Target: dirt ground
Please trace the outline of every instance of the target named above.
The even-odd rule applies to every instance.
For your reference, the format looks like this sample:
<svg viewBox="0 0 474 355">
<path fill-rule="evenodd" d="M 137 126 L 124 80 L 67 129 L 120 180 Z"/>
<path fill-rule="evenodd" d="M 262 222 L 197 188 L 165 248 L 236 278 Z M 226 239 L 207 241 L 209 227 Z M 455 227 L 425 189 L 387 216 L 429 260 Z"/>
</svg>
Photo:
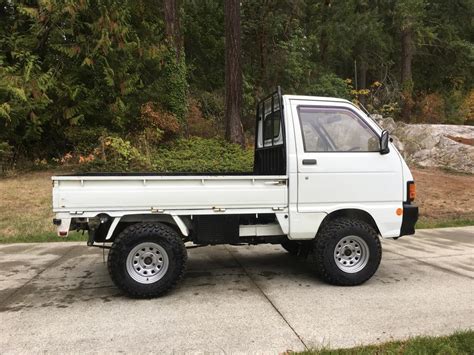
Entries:
<svg viewBox="0 0 474 355">
<path fill-rule="evenodd" d="M 54 228 L 51 221 L 53 217 L 51 210 L 51 176 L 55 172 L 47 171 L 41 172 L 19 172 L 16 176 L 7 178 L 0 178 L 0 241 L 7 241 L 21 237 L 28 239 L 33 236 L 44 235 L 54 236 Z M 417 193 L 416 201 L 420 208 L 420 219 L 429 222 L 445 221 L 453 219 L 459 219 L 474 220 L 474 175 L 455 174 L 433 169 L 412 169 L 416 181 Z"/>
<path fill-rule="evenodd" d="M 417 192 L 416 202 L 420 208 L 420 218 L 425 218 L 431 220 L 466 219 L 474 219 L 474 175 L 448 173 L 444 171 L 435 169 L 415 169 L 411 169 L 415 179 Z"/>
</svg>

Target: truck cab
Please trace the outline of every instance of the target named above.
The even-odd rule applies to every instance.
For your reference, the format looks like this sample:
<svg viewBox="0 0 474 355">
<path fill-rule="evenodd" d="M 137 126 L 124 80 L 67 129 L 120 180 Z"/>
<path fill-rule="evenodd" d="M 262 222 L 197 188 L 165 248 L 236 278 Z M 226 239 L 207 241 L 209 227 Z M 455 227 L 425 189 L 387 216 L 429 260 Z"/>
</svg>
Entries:
<svg viewBox="0 0 474 355">
<path fill-rule="evenodd" d="M 268 243 L 281 244 L 289 253 L 309 258 L 315 264 L 319 276 L 331 284 L 342 285 L 358 285 L 368 280 L 376 271 L 381 260 L 380 238 L 394 238 L 413 234 L 419 208 L 413 203 L 415 196 L 415 184 L 409 169 L 402 157 L 390 140 L 388 132 L 383 130 L 363 111 L 348 100 L 325 97 L 282 95 L 279 89 L 258 103 L 256 113 L 254 168 L 249 174 L 159 175 L 151 173 L 133 174 L 90 174 L 53 177 L 53 208 L 59 235 L 65 236 L 71 230 L 86 230 L 89 234 L 88 245 L 110 248 L 108 259 L 110 275 L 115 284 L 131 297 L 153 297 L 166 293 L 183 275 L 187 255 L 186 242 L 199 246 L 222 244 L 253 244 Z"/>
</svg>

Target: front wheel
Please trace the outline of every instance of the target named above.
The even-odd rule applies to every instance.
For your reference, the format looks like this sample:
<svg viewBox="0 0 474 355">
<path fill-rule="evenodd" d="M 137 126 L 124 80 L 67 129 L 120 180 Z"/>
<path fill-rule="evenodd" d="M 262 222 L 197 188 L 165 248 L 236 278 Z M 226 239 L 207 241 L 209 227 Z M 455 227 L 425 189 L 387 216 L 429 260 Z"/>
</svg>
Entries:
<svg viewBox="0 0 474 355">
<path fill-rule="evenodd" d="M 336 285 L 346 286 L 359 285 L 370 279 L 377 270 L 381 260 L 382 252 L 381 245 L 376 231 L 367 223 L 359 220 L 347 218 L 340 218 L 329 222 L 324 226 L 318 234 L 314 242 L 313 255 L 313 261 L 320 277 L 329 283 Z"/>
<path fill-rule="evenodd" d="M 139 223 L 126 228 L 115 240 L 108 257 L 108 270 L 114 284 L 128 295 L 135 298 L 148 298 L 160 296 L 174 287 L 184 274 L 187 255 L 186 249 L 182 240 L 178 233 L 166 225 L 158 223 Z"/>
</svg>

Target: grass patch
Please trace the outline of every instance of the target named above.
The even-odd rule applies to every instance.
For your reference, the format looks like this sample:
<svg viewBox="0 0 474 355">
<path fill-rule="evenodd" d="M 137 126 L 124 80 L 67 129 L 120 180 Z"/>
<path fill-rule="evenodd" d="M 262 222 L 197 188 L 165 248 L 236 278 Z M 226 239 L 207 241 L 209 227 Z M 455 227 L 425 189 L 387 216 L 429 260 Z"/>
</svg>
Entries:
<svg viewBox="0 0 474 355">
<path fill-rule="evenodd" d="M 452 335 L 439 337 L 416 337 L 403 341 L 396 341 L 384 343 L 377 345 L 361 346 L 348 349 L 341 349 L 331 350 L 327 349 L 306 351 L 296 353 L 303 355 L 350 355 L 354 354 L 361 355 L 370 355 L 375 354 L 380 355 L 384 354 L 389 355 L 397 355 L 401 354 L 406 355 L 430 355 L 434 354 L 439 355 L 451 354 L 455 355 L 470 355 L 474 353 L 474 331 L 469 330 L 456 333 Z"/>
<path fill-rule="evenodd" d="M 0 244 L 11 243 L 29 243 L 52 242 L 60 242 L 83 241 L 87 241 L 88 237 L 87 234 L 84 234 L 76 232 L 71 232 L 67 238 L 58 237 L 55 233 L 44 233 L 32 235 L 18 235 L 10 236 L 7 238 L 0 236 Z"/>
<path fill-rule="evenodd" d="M 474 219 L 470 218 L 463 218 L 441 219 L 432 219 L 420 217 L 420 218 L 416 225 L 416 229 L 423 229 L 442 228 L 455 227 L 474 226 Z"/>
<path fill-rule="evenodd" d="M 34 238 L 46 239 L 48 235 L 55 235 L 55 229 L 52 223 L 53 214 L 51 208 L 51 203 L 52 199 L 51 194 L 52 187 L 51 180 L 51 172 L 24 172 L 12 177 L 0 179 L 0 194 L 1 198 L 0 209 L 0 239 L 2 243 L 9 242 L 25 241 Z"/>
<path fill-rule="evenodd" d="M 56 229 L 52 222 L 53 216 L 51 204 L 52 199 L 51 194 L 52 189 L 51 180 L 51 176 L 55 174 L 50 171 L 45 171 L 41 172 L 19 172 L 17 176 L 0 179 L 0 243 L 48 242 L 73 241 L 86 241 L 88 236 L 81 233 L 73 232 L 66 238 L 61 238 L 56 235 Z"/>
</svg>

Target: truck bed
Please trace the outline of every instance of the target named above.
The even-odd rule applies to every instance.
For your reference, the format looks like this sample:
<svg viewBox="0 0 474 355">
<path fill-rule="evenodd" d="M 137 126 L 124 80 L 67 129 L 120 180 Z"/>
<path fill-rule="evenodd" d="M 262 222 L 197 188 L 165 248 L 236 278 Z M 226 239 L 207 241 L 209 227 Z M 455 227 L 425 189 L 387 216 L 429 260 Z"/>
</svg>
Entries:
<svg viewBox="0 0 474 355">
<path fill-rule="evenodd" d="M 90 174 L 53 176 L 53 212 L 83 213 L 88 212 L 99 213 L 104 210 L 111 211 L 137 211 L 164 210 L 170 211 L 232 209 L 245 209 L 282 208 L 286 207 L 288 202 L 287 181 L 287 176 L 264 176 L 249 174 L 231 175 L 217 174 L 196 175 L 186 174 L 166 174 L 88 173 Z"/>
</svg>

